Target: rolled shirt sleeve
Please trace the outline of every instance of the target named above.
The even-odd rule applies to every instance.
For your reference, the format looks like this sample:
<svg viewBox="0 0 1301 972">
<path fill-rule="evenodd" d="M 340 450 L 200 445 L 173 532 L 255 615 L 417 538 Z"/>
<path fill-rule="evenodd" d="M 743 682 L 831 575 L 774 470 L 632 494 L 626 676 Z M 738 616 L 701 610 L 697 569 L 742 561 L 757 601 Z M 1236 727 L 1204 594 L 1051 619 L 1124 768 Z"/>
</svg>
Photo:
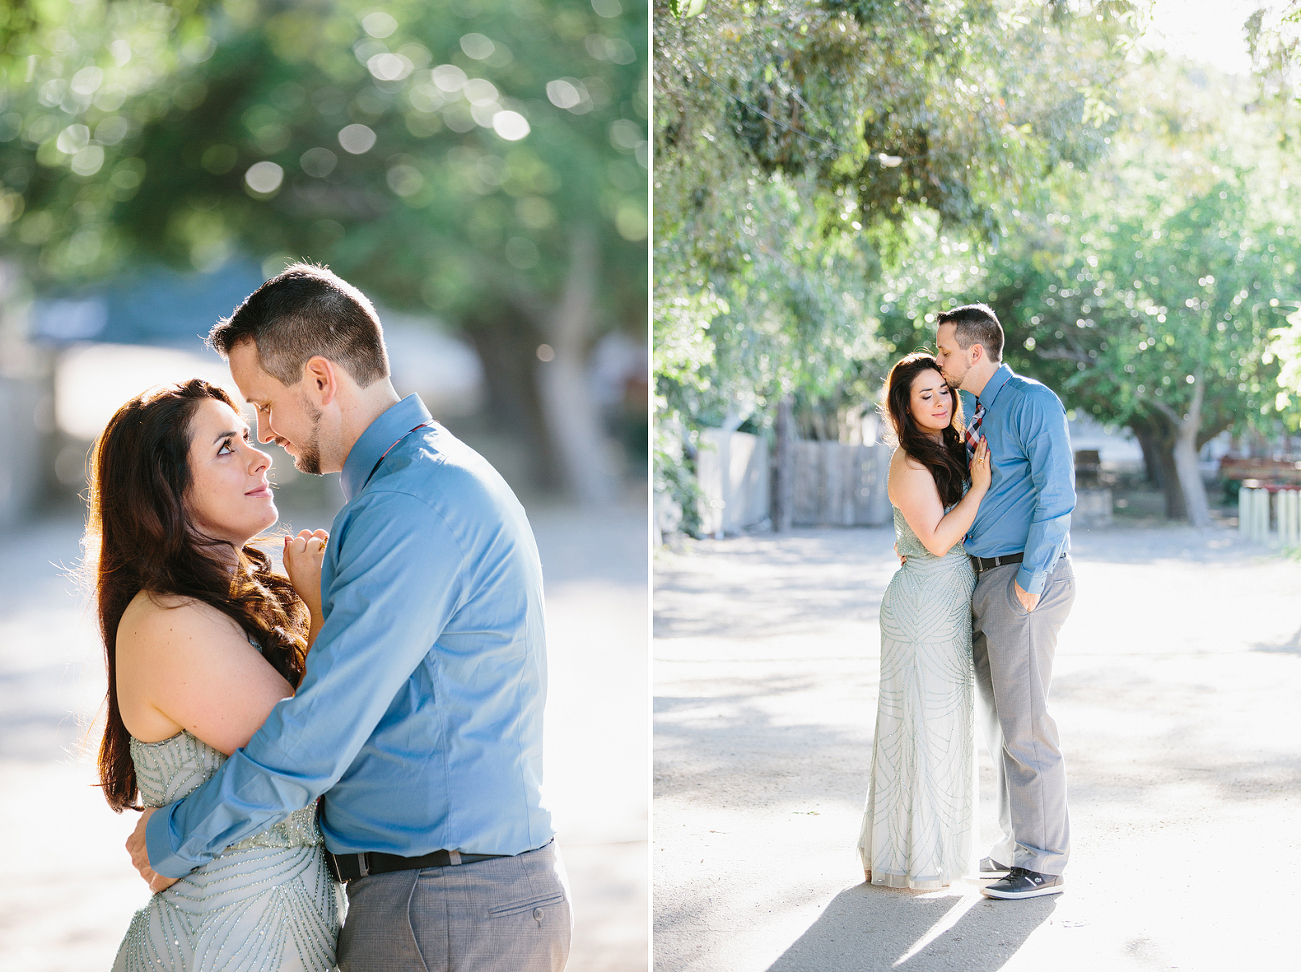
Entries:
<svg viewBox="0 0 1301 972">
<path fill-rule="evenodd" d="M 1031 386 L 1017 404 L 1018 416 L 1013 425 L 1020 437 L 1022 449 L 1028 460 L 1035 500 L 1022 564 L 1017 576 L 1017 582 L 1027 593 L 1041 595 L 1049 575 L 1067 546 L 1072 512 L 1076 502 L 1073 457 L 1066 414 L 1060 400 L 1043 385 Z"/>
<path fill-rule="evenodd" d="M 151 866 L 161 875 L 180 878 L 220 854 L 224 848 L 262 830 L 308 804 L 336 784 L 356 758 L 402 688 L 422 662 L 456 610 L 465 590 L 465 554 L 454 532 L 435 509 L 419 497 L 383 489 L 369 491 L 346 510 L 349 519 L 341 535 L 334 532 L 323 568 L 324 624 L 309 655 L 305 675 L 294 697 L 279 701 L 260 730 L 209 779 L 181 800 L 159 810 L 148 822 L 147 843 Z"/>
</svg>

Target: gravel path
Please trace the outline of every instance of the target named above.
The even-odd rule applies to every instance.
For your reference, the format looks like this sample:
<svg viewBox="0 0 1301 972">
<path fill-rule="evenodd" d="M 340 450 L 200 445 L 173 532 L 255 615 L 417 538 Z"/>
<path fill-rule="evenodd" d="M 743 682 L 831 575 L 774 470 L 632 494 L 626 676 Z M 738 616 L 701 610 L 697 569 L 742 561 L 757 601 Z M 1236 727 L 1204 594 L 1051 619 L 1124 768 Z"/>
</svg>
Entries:
<svg viewBox="0 0 1301 972">
<path fill-rule="evenodd" d="M 0 972 L 74 972 L 109 968 L 131 916 L 149 897 L 122 848 L 136 817 L 113 815 L 94 786 L 98 731 L 86 728 L 102 702 L 104 681 L 101 652 L 93 615 L 60 565 L 73 565 L 77 558 L 81 521 L 68 515 L 0 534 L 0 831 L 17 837 L 8 878 L 0 884 Z M 573 890 L 576 923 L 571 972 L 634 972 L 647 969 L 648 847 L 646 840 L 648 758 L 646 633 L 647 613 L 646 523 L 644 510 L 629 508 L 599 519 L 565 507 L 531 511 L 547 582 L 550 689 L 546 720 L 548 792 Z M 329 525 L 328 511 L 285 516 L 296 528 Z"/>
<path fill-rule="evenodd" d="M 816 530 L 697 543 L 656 557 L 654 644 L 656 695 L 653 864 L 656 969 L 666 972 L 833 972 L 837 970 L 1073 970 L 1297 968 L 1298 873 L 1301 858 L 1301 566 L 1227 532 L 1163 526 L 1080 531 L 1072 537 L 1079 596 L 1059 642 L 1051 704 L 1060 728 L 1069 776 L 1074 851 L 1065 894 L 1019 902 L 984 900 L 971 884 L 925 893 L 865 886 L 854 846 L 866 791 L 879 666 L 878 604 L 896 564 L 888 529 Z M 982 751 L 982 833 L 994 832 L 988 756 Z"/>
</svg>

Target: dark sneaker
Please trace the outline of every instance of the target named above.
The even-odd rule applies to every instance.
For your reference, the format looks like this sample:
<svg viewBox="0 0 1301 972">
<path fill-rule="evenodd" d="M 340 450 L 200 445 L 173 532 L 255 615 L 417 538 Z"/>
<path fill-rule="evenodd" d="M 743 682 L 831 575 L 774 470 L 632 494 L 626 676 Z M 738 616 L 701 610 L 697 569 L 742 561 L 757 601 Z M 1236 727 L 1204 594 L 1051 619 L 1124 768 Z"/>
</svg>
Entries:
<svg viewBox="0 0 1301 972">
<path fill-rule="evenodd" d="M 1064 891 L 1064 878 L 1060 875 L 1043 874 L 1019 867 L 1012 867 L 1007 876 L 980 889 L 983 895 L 1003 899 L 1020 899 L 1055 894 Z"/>
<path fill-rule="evenodd" d="M 1010 868 L 1006 865 L 1000 863 L 988 857 L 981 859 L 979 867 L 979 876 L 982 878 L 1002 877 L 1008 874 Z"/>
</svg>

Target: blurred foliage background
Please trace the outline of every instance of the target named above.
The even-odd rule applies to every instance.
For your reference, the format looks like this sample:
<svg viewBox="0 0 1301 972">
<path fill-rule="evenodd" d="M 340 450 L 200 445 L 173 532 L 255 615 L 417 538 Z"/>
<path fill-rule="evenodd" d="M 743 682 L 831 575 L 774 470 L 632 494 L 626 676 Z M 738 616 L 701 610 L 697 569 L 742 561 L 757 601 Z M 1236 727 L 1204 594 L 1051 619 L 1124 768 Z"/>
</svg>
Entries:
<svg viewBox="0 0 1301 972">
<path fill-rule="evenodd" d="M 975 300 L 992 304 L 1005 326 L 1011 367 L 1054 387 L 1073 414 L 1132 432 L 1142 448 L 1147 476 L 1163 489 L 1167 516 L 1210 522 L 1197 451 L 1221 432 L 1238 433 L 1243 449 L 1285 449 L 1301 418 L 1301 324 L 1287 317 L 1301 306 L 1296 87 L 1295 9 L 1258 11 L 1243 23 L 1255 69 L 1230 76 L 1143 45 L 1154 5 L 1143 0 L 1088 0 L 1078 3 L 1013 0 L 846 0 L 757 4 L 735 0 L 669 0 L 655 4 L 654 339 L 656 491 L 680 503 L 692 528 L 692 457 L 700 428 L 722 426 L 769 434 L 779 401 L 791 401 L 802 437 L 853 441 L 893 359 L 933 342 L 936 311 Z"/>
<path fill-rule="evenodd" d="M 149 265 L 207 274 L 250 256 L 269 277 L 294 258 L 323 262 L 388 308 L 438 319 L 471 341 L 483 364 L 492 421 L 528 449 L 532 484 L 600 504 L 618 497 L 623 477 L 644 467 L 645 425 L 637 442 L 635 401 L 614 429 L 588 390 L 589 357 L 601 336 L 615 332 L 644 343 L 646 327 L 648 117 L 646 7 L 637 0 L 454 0 L 450 2 L 331 0 L 33 0 L 0 5 L 0 250 L 10 307 Z M 10 350 L 22 338 L 22 313 L 9 313 L 4 336 Z"/>
</svg>

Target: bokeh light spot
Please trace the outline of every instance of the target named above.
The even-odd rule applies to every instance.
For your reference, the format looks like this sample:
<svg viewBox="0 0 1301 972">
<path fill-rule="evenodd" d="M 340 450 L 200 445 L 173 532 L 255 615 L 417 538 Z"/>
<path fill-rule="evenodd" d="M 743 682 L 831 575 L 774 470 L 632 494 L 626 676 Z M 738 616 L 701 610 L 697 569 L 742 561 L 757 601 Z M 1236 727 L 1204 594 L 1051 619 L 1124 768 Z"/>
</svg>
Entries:
<svg viewBox="0 0 1301 972">
<path fill-rule="evenodd" d="M 360 124 L 353 124 L 345 127 L 337 134 L 340 145 L 348 152 L 352 154 L 363 154 L 371 149 L 375 144 L 377 137 L 375 132 L 367 126 Z"/>
<path fill-rule="evenodd" d="M 284 173 L 282 168 L 278 164 L 268 161 L 261 161 L 256 163 L 248 169 L 245 175 L 245 182 L 254 192 L 265 195 L 273 193 L 278 190 L 283 181 Z"/>
<path fill-rule="evenodd" d="M 483 60 L 491 56 L 496 48 L 493 43 L 487 36 L 477 33 L 470 33 L 460 38 L 460 45 L 466 56 L 476 60 Z"/>
<path fill-rule="evenodd" d="M 529 123 L 523 115 L 515 111 L 506 110 L 497 112 L 493 117 L 492 122 L 493 129 L 500 137 L 509 141 L 517 141 L 526 137 L 530 131 Z"/>
</svg>

